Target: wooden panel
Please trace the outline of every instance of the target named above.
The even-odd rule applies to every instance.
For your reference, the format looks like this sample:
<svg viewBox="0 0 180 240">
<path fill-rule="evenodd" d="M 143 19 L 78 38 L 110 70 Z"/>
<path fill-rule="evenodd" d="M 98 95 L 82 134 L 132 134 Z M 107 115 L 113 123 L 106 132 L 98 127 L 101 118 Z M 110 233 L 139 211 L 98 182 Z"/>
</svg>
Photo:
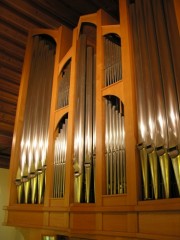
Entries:
<svg viewBox="0 0 180 240">
<path fill-rule="evenodd" d="M 128 228 L 128 221 L 127 214 L 125 213 L 118 214 L 106 213 L 107 214 L 103 214 L 103 230 L 106 231 L 114 231 L 123 232 L 127 232 Z"/>
<path fill-rule="evenodd" d="M 174 0 L 174 4 L 175 10 L 177 21 L 179 31 L 180 33 L 180 1 L 178 0 Z"/>
<path fill-rule="evenodd" d="M 87 231 L 95 230 L 96 228 L 96 214 L 86 213 L 72 213 L 70 216 L 70 228 L 74 230 L 89 230 Z"/>
<path fill-rule="evenodd" d="M 127 196 L 126 194 L 121 194 L 123 195 L 104 195 L 102 199 L 103 201 L 103 206 L 119 206 L 121 202 L 121 205 L 125 205 L 126 204 L 126 200 Z"/>
<path fill-rule="evenodd" d="M 68 228 L 69 222 L 69 213 L 57 212 L 51 212 L 49 215 L 49 226 L 52 227 L 67 228 Z"/>
<path fill-rule="evenodd" d="M 180 237 L 180 211 L 176 211 L 178 212 L 154 212 L 146 213 L 144 212 L 139 214 L 139 231 L 140 233 L 157 234 L 168 236 L 176 236 Z"/>
<path fill-rule="evenodd" d="M 29 211 L 31 212 L 17 211 L 9 211 L 8 216 L 8 220 L 7 224 L 9 225 L 18 226 L 34 226 L 39 227 L 43 226 L 43 213 L 39 212 Z"/>
</svg>

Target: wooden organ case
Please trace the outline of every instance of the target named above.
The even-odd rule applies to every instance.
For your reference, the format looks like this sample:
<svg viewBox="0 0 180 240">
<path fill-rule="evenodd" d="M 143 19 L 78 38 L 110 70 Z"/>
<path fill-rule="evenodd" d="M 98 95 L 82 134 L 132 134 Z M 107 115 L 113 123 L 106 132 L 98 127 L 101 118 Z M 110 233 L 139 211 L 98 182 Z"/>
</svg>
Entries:
<svg viewBox="0 0 180 240">
<path fill-rule="evenodd" d="M 27 47 L 18 103 L 13 142 L 10 170 L 10 197 L 9 206 L 5 208 L 7 216 L 4 224 L 20 228 L 26 239 L 149 239 L 180 239 L 180 203 L 178 194 L 172 198 L 166 195 L 169 191 L 165 189 L 164 198 L 150 196 L 147 170 L 154 173 L 147 162 L 155 158 L 149 155 L 149 147 L 145 148 L 138 138 L 138 132 L 136 84 L 135 75 L 138 59 L 133 54 L 137 49 L 137 42 L 132 43 L 132 37 L 136 30 L 135 21 L 131 24 L 135 26 L 131 32 L 129 15 L 130 12 L 132 22 L 135 16 L 126 1 L 122 0 L 119 5 L 120 13 L 120 24 L 101 9 L 96 13 L 80 17 L 78 26 L 72 31 L 63 26 L 56 30 L 37 29 L 30 32 Z M 180 174 L 176 170 L 174 180 L 177 181 L 177 193 Z M 155 187 L 154 183 L 155 178 L 151 178 L 151 192 Z M 159 157 L 160 160 L 165 161 L 167 157 Z M 163 182 L 163 176 L 161 184 L 167 185 Z M 174 0 L 174 6 L 178 9 Z"/>
</svg>

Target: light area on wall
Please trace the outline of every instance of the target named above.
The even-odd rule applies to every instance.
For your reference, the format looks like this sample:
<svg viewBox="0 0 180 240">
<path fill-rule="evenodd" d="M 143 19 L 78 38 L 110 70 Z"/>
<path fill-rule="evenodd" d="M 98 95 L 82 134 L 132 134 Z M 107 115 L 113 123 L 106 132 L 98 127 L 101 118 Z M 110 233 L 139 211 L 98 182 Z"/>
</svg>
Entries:
<svg viewBox="0 0 180 240">
<path fill-rule="evenodd" d="M 7 226 L 4 225 L 5 216 L 5 212 L 3 209 L 3 207 L 8 205 L 9 193 L 9 169 L 6 169 L 0 168 L 0 240 L 24 240 L 23 236 L 22 235 L 16 228 Z"/>
</svg>

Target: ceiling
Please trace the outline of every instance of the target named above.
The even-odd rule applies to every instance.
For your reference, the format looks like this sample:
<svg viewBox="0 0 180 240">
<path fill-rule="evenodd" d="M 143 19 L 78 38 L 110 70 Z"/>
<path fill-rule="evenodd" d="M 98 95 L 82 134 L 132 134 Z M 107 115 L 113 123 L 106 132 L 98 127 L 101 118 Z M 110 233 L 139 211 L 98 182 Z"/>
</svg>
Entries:
<svg viewBox="0 0 180 240">
<path fill-rule="evenodd" d="M 9 168 L 12 140 L 15 118 L 17 102 L 19 90 L 22 68 L 28 32 L 30 29 L 37 28 L 46 28 L 53 29 L 58 27 L 63 24 L 73 29 L 77 24 L 80 16 L 96 12 L 97 10 L 101 8 L 118 20 L 118 4 L 119 0 L 1 0 L 0 3 L 0 168 Z"/>
</svg>

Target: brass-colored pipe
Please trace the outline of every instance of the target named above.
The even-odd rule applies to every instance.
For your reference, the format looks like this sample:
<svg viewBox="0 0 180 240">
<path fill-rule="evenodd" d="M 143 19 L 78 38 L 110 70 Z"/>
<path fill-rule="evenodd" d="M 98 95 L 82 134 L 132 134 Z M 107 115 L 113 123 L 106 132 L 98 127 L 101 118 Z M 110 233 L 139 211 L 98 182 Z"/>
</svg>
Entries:
<svg viewBox="0 0 180 240">
<path fill-rule="evenodd" d="M 22 180 L 24 187 L 24 203 L 27 203 L 25 204 L 29 203 L 30 191 L 30 180 L 28 172 L 28 166 L 26 162 L 24 168 L 22 179 Z"/>
<path fill-rule="evenodd" d="M 21 180 L 21 173 L 20 166 L 17 171 L 16 178 L 15 182 L 17 190 L 17 203 L 19 203 L 19 204 L 23 202 L 23 194 L 24 190 L 22 181 Z"/>
<path fill-rule="evenodd" d="M 178 150 L 177 149 L 169 152 L 168 151 L 169 156 L 170 156 L 173 168 L 176 181 L 178 189 L 178 193 L 180 197 L 180 154 Z"/>
<path fill-rule="evenodd" d="M 180 196 L 180 154 L 175 157 L 171 158 L 172 163 L 175 176 L 177 184 L 179 196 Z"/>
<path fill-rule="evenodd" d="M 83 173 L 78 172 L 80 171 L 80 170 L 78 161 L 75 158 L 74 165 L 74 202 L 78 202 L 79 203 L 81 202 L 82 194 L 82 185 Z"/>
<path fill-rule="evenodd" d="M 160 167 L 162 176 L 163 184 L 165 192 L 165 198 L 169 198 L 170 196 L 170 165 L 169 156 L 166 150 L 165 149 L 161 149 L 157 151 L 157 153 L 159 156 Z"/>
<path fill-rule="evenodd" d="M 152 150 L 148 155 L 149 158 L 150 168 L 151 175 L 153 188 L 154 192 L 154 198 L 157 199 L 158 199 L 159 195 L 158 197 L 159 189 L 158 174 L 158 158 L 157 154 L 155 150 Z"/>
<path fill-rule="evenodd" d="M 141 167 L 142 171 L 142 175 L 144 190 L 144 200 L 149 199 L 149 181 L 148 164 L 148 156 L 146 148 L 141 144 L 142 145 L 138 145 L 139 150 L 140 154 Z"/>
<path fill-rule="evenodd" d="M 24 178 L 24 203 L 27 203 L 25 204 L 29 203 L 30 191 L 30 179 L 28 178 L 25 180 Z"/>
</svg>

